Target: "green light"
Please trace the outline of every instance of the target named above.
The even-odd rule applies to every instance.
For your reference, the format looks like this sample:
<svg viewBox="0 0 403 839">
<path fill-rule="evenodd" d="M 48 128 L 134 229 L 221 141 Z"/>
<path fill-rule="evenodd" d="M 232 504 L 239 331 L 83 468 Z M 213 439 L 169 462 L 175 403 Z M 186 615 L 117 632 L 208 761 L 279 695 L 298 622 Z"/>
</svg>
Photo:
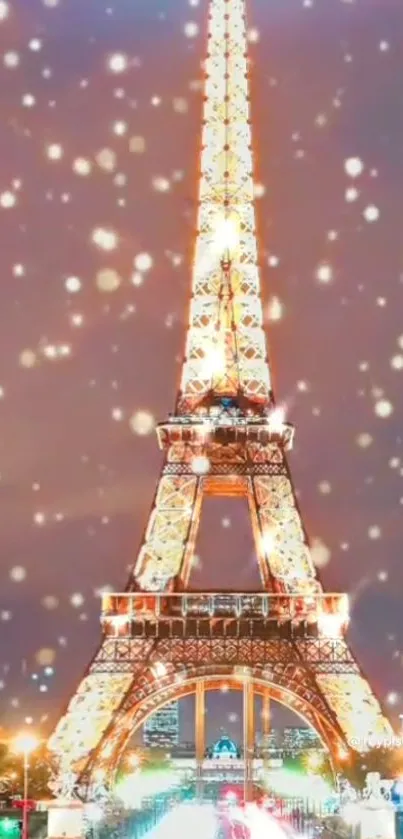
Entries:
<svg viewBox="0 0 403 839">
<path fill-rule="evenodd" d="M 7 817 L 3 817 L 5 818 L 0 818 L 0 837 L 8 837 L 11 839 L 20 835 L 20 825 L 18 820 Z"/>
</svg>

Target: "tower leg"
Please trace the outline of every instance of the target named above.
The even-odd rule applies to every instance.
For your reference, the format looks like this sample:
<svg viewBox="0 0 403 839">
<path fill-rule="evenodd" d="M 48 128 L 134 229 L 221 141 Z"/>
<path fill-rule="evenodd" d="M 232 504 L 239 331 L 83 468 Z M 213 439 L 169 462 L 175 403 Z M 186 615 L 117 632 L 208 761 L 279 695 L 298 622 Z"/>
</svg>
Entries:
<svg viewBox="0 0 403 839">
<path fill-rule="evenodd" d="M 244 802 L 247 803 L 253 799 L 253 767 L 255 732 L 254 721 L 254 694 L 252 682 L 246 678 L 243 688 L 243 735 L 244 757 Z"/>
<path fill-rule="evenodd" d="M 203 681 L 198 681 L 196 685 L 195 704 L 195 735 L 196 757 L 196 796 L 200 801 L 203 797 L 203 764 L 205 753 L 205 687 Z"/>
<path fill-rule="evenodd" d="M 269 759 L 268 744 L 269 736 L 271 728 L 271 699 L 268 690 L 263 696 L 262 719 L 263 742 L 264 748 L 264 755 L 263 760 L 264 764 L 264 768 L 267 769 L 269 764 Z"/>
</svg>

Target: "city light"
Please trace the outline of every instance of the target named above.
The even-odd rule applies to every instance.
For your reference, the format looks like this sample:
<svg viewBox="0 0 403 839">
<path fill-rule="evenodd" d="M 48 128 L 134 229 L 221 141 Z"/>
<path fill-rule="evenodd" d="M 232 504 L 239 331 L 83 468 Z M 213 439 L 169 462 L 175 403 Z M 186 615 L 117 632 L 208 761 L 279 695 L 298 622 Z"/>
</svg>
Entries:
<svg viewBox="0 0 403 839">
<path fill-rule="evenodd" d="M 275 538 L 275 531 L 274 527 L 267 526 L 263 533 L 261 537 L 261 544 L 264 554 L 269 555 L 274 551 L 276 543 Z"/>
<path fill-rule="evenodd" d="M 167 669 L 164 663 L 162 662 L 157 662 L 153 665 L 152 670 L 155 678 L 163 678 L 167 673 Z"/>
<path fill-rule="evenodd" d="M 13 749 L 16 753 L 24 755 L 28 755 L 32 753 L 38 746 L 40 742 L 39 738 L 32 733 L 28 732 L 22 732 L 16 736 L 13 742 Z"/>
<path fill-rule="evenodd" d="M 119 781 L 115 788 L 116 795 L 122 802 L 126 806 L 132 809 L 141 808 L 144 800 L 163 793 L 178 786 L 182 783 L 182 779 L 179 773 L 176 773 L 172 770 L 156 770 L 152 772 L 144 773 L 138 770 Z"/>
<path fill-rule="evenodd" d="M 208 378 L 219 375 L 217 376 L 224 375 L 226 367 L 225 350 L 223 345 L 217 343 L 216 339 L 211 344 L 211 346 L 206 349 L 203 361 L 202 372 L 203 377 Z"/>
<path fill-rule="evenodd" d="M 0 837 L 4 837 L 4 839 L 14 839 L 14 837 L 18 837 L 20 833 L 20 825 L 18 820 L 8 817 L 0 818 Z"/>
<path fill-rule="evenodd" d="M 218 822 L 216 810 L 212 804 L 206 803 L 201 804 L 191 803 L 182 803 L 170 810 L 155 827 L 149 835 L 150 839 L 181 839 L 187 837 L 192 837 L 192 839 L 215 839 L 218 834 Z"/>
<path fill-rule="evenodd" d="M 316 751 L 312 751 L 306 755 L 304 763 L 308 771 L 314 773 L 320 771 L 323 766 L 324 761 L 324 757 L 321 753 Z"/>
<path fill-rule="evenodd" d="M 337 638 L 341 636 L 347 619 L 343 615 L 337 614 L 330 614 L 321 612 L 318 617 L 318 626 L 320 634 L 328 638 Z"/>
<path fill-rule="evenodd" d="M 40 742 L 39 738 L 32 732 L 22 732 L 15 737 L 13 743 L 14 751 L 19 754 L 23 755 L 23 769 L 24 773 L 23 788 L 23 809 L 22 813 L 23 817 L 22 826 L 22 839 L 28 839 L 29 828 L 28 825 L 28 802 L 29 764 L 28 759 L 30 754 L 37 748 Z"/>
<path fill-rule="evenodd" d="M 284 430 L 285 416 L 285 412 L 284 408 L 279 406 L 272 410 L 269 416 L 268 420 L 269 430 L 274 433 L 280 433 Z"/>
<path fill-rule="evenodd" d="M 263 839 L 263 837 L 270 837 L 270 839 L 286 839 L 290 835 L 282 826 L 278 820 L 265 811 L 260 809 L 254 804 L 248 804 L 243 812 L 241 811 L 238 816 L 238 820 L 246 826 L 247 830 L 247 834 L 250 839 Z"/>
<path fill-rule="evenodd" d="M 308 775 L 288 769 L 279 769 L 279 770 L 268 772 L 265 778 L 265 784 L 270 793 L 284 797 L 289 797 L 291 789 L 294 798 L 309 799 L 310 801 L 319 803 L 326 800 L 331 796 L 332 792 L 330 784 L 318 775 Z"/>
<path fill-rule="evenodd" d="M 128 756 L 127 761 L 131 768 L 133 769 L 137 769 L 141 766 L 142 762 L 142 757 L 138 752 L 134 752 L 129 755 Z"/>
<path fill-rule="evenodd" d="M 214 239 L 215 248 L 221 252 L 229 251 L 230 254 L 235 250 L 239 242 L 239 225 L 236 217 L 232 215 L 227 217 L 222 217 L 217 220 Z"/>
</svg>

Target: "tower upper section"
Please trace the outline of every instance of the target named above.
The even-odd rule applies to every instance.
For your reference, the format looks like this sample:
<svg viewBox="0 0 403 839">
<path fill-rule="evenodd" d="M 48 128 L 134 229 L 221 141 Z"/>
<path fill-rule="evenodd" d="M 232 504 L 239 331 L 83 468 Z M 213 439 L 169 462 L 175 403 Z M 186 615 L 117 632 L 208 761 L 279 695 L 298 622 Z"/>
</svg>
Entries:
<svg viewBox="0 0 403 839">
<path fill-rule="evenodd" d="M 254 194 L 248 76 L 245 0 L 210 0 L 207 55 L 205 69 L 204 103 L 197 234 L 194 258 L 190 311 L 178 404 L 178 414 L 191 414 L 200 406 L 221 397 L 240 397 L 250 406 L 260 411 L 272 403 L 270 376 L 263 322 L 255 227 Z"/>
</svg>

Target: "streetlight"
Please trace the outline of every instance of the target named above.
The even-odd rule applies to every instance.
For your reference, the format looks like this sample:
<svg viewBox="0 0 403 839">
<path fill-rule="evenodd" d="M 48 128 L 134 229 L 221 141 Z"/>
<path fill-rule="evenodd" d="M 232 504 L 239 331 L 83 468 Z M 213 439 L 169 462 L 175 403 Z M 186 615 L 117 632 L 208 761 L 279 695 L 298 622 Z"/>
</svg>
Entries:
<svg viewBox="0 0 403 839">
<path fill-rule="evenodd" d="M 29 766 L 28 759 L 30 754 L 36 749 L 39 744 L 39 740 L 34 734 L 28 733 L 20 733 L 15 739 L 13 744 L 15 752 L 23 755 L 24 762 L 23 765 L 24 770 L 23 793 L 23 811 L 22 834 L 22 839 L 28 839 L 28 772 Z"/>
</svg>

